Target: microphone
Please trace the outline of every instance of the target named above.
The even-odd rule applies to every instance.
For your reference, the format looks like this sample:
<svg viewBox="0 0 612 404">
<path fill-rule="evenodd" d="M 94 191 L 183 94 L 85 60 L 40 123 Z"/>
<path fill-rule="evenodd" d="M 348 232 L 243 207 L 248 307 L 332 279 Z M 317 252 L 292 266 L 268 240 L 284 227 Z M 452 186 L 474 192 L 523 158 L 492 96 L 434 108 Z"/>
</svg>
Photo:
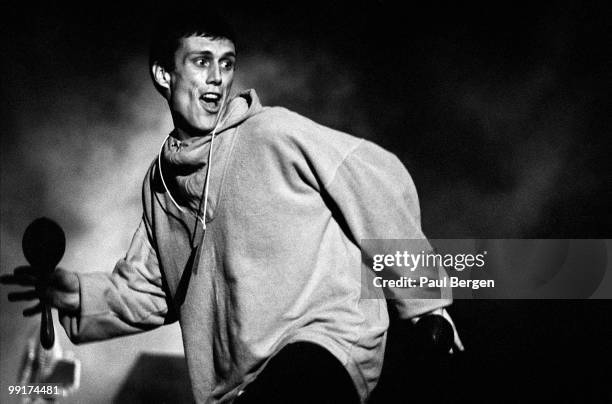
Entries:
<svg viewBox="0 0 612 404">
<path fill-rule="evenodd" d="M 61 227 L 56 222 L 44 217 L 40 217 L 29 224 L 24 233 L 22 241 L 22 247 L 24 255 L 29 264 L 41 273 L 45 282 L 47 277 L 52 273 L 63 256 L 65 249 L 65 235 Z M 42 309 L 41 316 L 40 343 L 46 349 L 51 349 L 55 340 L 55 336 L 51 308 L 48 304 L 41 300 Z"/>
</svg>

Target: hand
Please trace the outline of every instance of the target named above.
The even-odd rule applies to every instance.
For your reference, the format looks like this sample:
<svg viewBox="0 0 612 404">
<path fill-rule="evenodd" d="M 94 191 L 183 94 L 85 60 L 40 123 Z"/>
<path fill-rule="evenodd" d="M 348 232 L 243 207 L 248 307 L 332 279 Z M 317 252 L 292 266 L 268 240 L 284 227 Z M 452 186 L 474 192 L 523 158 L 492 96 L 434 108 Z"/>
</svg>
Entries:
<svg viewBox="0 0 612 404">
<path fill-rule="evenodd" d="M 29 266 L 22 266 L 15 269 L 13 274 L 4 275 L 0 276 L 0 283 L 30 287 L 30 289 L 22 291 L 9 293 L 8 298 L 10 302 L 40 300 L 37 304 L 24 310 L 23 315 L 27 317 L 32 316 L 42 311 L 41 301 L 69 314 L 73 314 L 77 313 L 80 307 L 80 286 L 78 277 L 76 273 L 59 268 L 47 275 L 43 275 L 37 270 Z"/>
<path fill-rule="evenodd" d="M 443 317 L 451 324 L 453 331 L 453 347 L 450 348 L 449 353 L 452 354 L 456 351 L 463 352 L 465 349 L 461 340 L 459 336 L 455 325 L 452 319 L 448 313 L 445 308 L 440 308 L 433 311 L 427 313 L 421 316 L 411 318 L 412 323 L 415 324 L 424 316 L 429 315 L 439 315 Z"/>
</svg>

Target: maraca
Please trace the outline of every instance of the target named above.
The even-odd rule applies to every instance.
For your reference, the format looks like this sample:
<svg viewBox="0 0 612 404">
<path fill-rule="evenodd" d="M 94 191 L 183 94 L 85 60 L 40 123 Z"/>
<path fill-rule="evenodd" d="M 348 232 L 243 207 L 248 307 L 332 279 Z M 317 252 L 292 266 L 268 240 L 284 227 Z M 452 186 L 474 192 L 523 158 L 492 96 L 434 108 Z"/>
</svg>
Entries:
<svg viewBox="0 0 612 404">
<path fill-rule="evenodd" d="M 47 278 L 49 274 L 53 272 L 64 254 L 65 248 L 65 236 L 63 231 L 59 225 L 48 218 L 43 217 L 34 220 L 25 230 L 22 242 L 22 247 L 25 257 L 32 267 L 42 272 L 43 279 Z M 40 337 L 41 344 L 45 349 L 49 349 L 53 346 L 55 337 L 51 309 L 51 307 L 41 300 L 42 307 Z"/>
</svg>

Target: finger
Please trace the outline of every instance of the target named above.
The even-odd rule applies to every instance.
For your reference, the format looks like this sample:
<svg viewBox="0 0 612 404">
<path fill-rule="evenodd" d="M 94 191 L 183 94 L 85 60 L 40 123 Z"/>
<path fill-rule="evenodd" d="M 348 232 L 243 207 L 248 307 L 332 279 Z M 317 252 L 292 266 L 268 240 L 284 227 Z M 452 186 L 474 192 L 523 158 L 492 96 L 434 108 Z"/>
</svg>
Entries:
<svg viewBox="0 0 612 404">
<path fill-rule="evenodd" d="M 8 300 L 12 302 L 30 300 L 38 299 L 39 295 L 37 291 L 35 290 L 26 290 L 28 291 L 17 292 L 13 292 L 8 294 Z"/>
<path fill-rule="evenodd" d="M 0 276 L 0 283 L 10 285 L 29 286 L 33 286 L 37 283 L 36 279 L 28 276 L 14 275 L 8 274 L 10 275 L 4 275 Z"/>
<path fill-rule="evenodd" d="M 459 336 L 458 332 L 454 323 L 447 310 L 443 308 L 441 315 L 451 324 L 453 331 L 453 339 L 454 347 L 456 347 L 458 351 L 463 352 L 465 349 L 463 344 Z"/>
<path fill-rule="evenodd" d="M 448 316 L 449 322 L 450 320 L 453 328 L 454 337 L 453 335 L 454 348 L 455 346 L 459 352 L 461 352 L 465 351 L 464 345 L 463 344 L 460 338 L 457 330 L 456 327 L 450 318 L 450 316 Z"/>
<path fill-rule="evenodd" d="M 14 269 L 13 273 L 16 275 L 23 275 L 37 277 L 39 271 L 34 268 L 30 266 L 20 266 Z"/>
<path fill-rule="evenodd" d="M 23 313 L 24 316 L 29 317 L 34 315 L 42 311 L 42 305 L 43 304 L 39 303 L 36 305 L 31 307 L 24 310 Z"/>
<path fill-rule="evenodd" d="M 455 335 L 454 344 L 457 349 L 461 352 L 465 351 L 464 345 L 459 337 L 457 332 L 455 330 Z"/>
</svg>

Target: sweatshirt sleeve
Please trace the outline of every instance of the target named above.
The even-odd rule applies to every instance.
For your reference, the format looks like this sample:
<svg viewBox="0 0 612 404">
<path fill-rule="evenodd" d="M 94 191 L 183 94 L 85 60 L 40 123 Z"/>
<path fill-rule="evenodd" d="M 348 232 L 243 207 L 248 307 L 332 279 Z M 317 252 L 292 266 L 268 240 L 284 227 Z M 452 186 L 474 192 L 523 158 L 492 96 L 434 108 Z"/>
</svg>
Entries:
<svg viewBox="0 0 612 404">
<path fill-rule="evenodd" d="M 76 317 L 60 313 L 60 321 L 71 341 L 76 343 L 102 340 L 152 329 L 171 321 L 168 315 L 168 306 L 156 252 L 151 246 L 144 218 L 135 233 L 126 256 L 118 261 L 112 273 L 98 272 L 77 274 L 80 284 L 80 312 Z"/>
<path fill-rule="evenodd" d="M 367 251 L 374 243 L 363 243 L 365 239 L 388 240 L 418 240 L 419 252 L 422 247 L 432 250 L 421 229 L 419 202 L 415 186 L 407 170 L 396 156 L 371 142 L 362 139 L 348 151 L 340 164 L 325 185 L 325 189 L 339 211 L 350 233 L 365 255 L 372 257 L 375 251 Z M 451 304 L 452 300 L 450 290 L 437 288 L 403 288 L 400 295 L 388 288 L 388 297 L 396 308 L 401 318 L 411 318 Z M 417 268 L 425 276 L 431 279 L 440 279 L 447 276 L 443 268 L 424 268 Z M 390 268 L 393 277 L 403 277 L 402 268 Z"/>
</svg>

